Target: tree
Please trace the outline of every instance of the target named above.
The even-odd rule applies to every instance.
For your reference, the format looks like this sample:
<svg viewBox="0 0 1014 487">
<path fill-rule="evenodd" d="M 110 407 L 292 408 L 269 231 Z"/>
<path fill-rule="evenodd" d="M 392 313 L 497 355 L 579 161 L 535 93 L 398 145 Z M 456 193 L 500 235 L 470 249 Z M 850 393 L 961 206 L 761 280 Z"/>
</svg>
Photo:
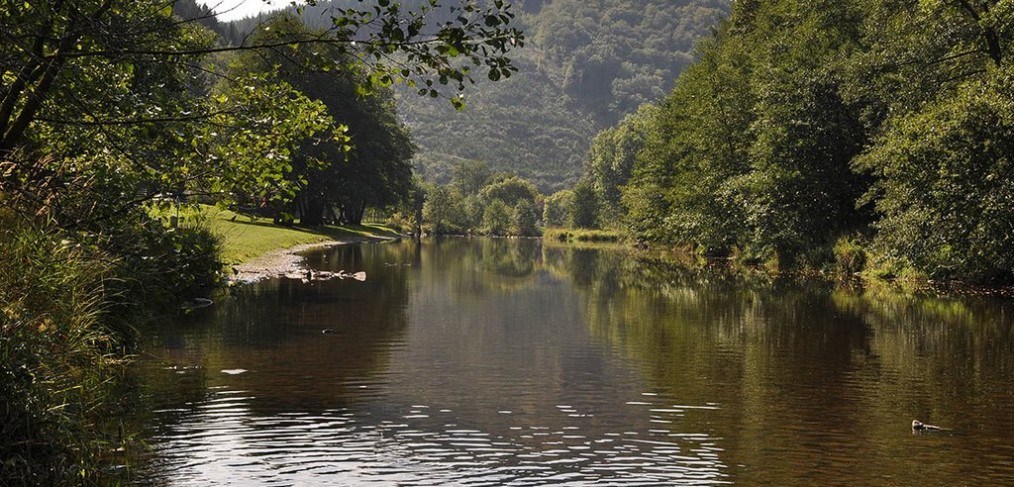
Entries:
<svg viewBox="0 0 1014 487">
<path fill-rule="evenodd" d="M 532 183 L 517 176 L 509 176 L 497 181 L 493 181 L 482 188 L 479 194 L 484 200 L 488 201 L 499 200 L 508 206 L 512 207 L 520 201 L 527 201 L 534 206 L 541 200 L 541 195 L 536 187 Z"/>
<path fill-rule="evenodd" d="M 185 145 L 219 135 L 219 124 L 236 127 L 242 120 L 221 120 L 241 107 L 212 102 L 202 95 L 201 73 L 216 72 L 201 59 L 218 52 L 286 50 L 292 46 L 328 46 L 348 56 L 344 58 L 322 59 L 313 66 L 322 69 L 350 69 L 349 64 L 368 65 L 371 75 L 356 87 L 364 94 L 401 80 L 418 88 L 421 94 L 436 97 L 444 85 L 460 91 L 472 78 L 472 66 L 484 66 L 489 79 L 508 77 L 515 69 L 506 54 L 524 41 L 520 33 L 509 26 L 514 14 L 499 0 L 484 9 L 469 3 L 448 8 L 457 15 L 445 24 L 427 25 L 427 15 L 440 6 L 430 1 L 413 11 L 402 10 L 400 2 L 384 2 L 375 6 L 332 10 L 332 26 L 325 32 L 253 45 L 235 46 L 214 45 L 214 38 L 194 21 L 177 21 L 162 0 L 46 0 L 10 3 L 0 12 L 3 28 L 0 46 L 0 73 L 5 81 L 0 94 L 0 158 L 10 162 L 21 179 L 41 178 L 52 166 L 41 172 L 29 169 L 43 155 L 60 164 L 65 154 L 83 155 L 81 148 L 114 152 L 148 189 L 144 198 L 129 198 L 124 204 L 137 204 L 171 190 L 179 194 L 194 190 L 193 164 L 174 162 Z M 151 148 L 163 150 L 161 166 L 148 166 Z M 276 159 L 275 174 L 283 172 L 288 160 Z M 74 165 L 74 172 L 89 171 L 88 166 Z M 267 88 L 268 84 L 247 84 L 254 89 Z M 460 106 L 460 97 L 451 97 L 452 102 Z"/>
<path fill-rule="evenodd" d="M 954 96 L 897 120 L 878 140 L 873 149 L 856 161 L 857 167 L 876 176 L 878 181 L 866 197 L 881 215 L 876 242 L 883 254 L 936 278 L 961 278 L 995 282 L 1010 282 L 1014 275 L 1014 183 L 1014 171 L 1014 95 L 1014 75 L 1010 69 L 992 71 L 989 81 L 970 81 Z"/>
<path fill-rule="evenodd" d="M 1005 2 L 950 0 L 923 2 L 816 1 L 735 2 L 731 16 L 699 48 L 699 61 L 682 73 L 673 91 L 646 125 L 643 146 L 637 154 L 632 175 L 622 190 L 622 202 L 632 228 L 648 239 L 692 245 L 704 253 L 724 253 L 737 248 L 745 258 L 778 258 L 779 264 L 821 267 L 831 256 L 834 242 L 857 233 L 874 242 L 877 262 L 910 268 L 934 276 L 983 280 L 1011 280 L 1007 238 L 1010 218 L 1005 200 L 995 195 L 1006 194 L 1007 162 L 1000 154 L 1008 151 L 1008 62 L 1014 37 L 1014 12 Z M 594 150 L 587 175 L 597 183 L 611 176 L 604 161 L 615 160 L 615 144 L 604 143 Z M 602 141 L 615 139 L 618 129 L 602 133 Z"/>
<path fill-rule="evenodd" d="M 757 97 L 753 110 L 760 115 L 751 127 L 753 139 L 749 154 L 750 170 L 730 183 L 742 205 L 749 232 L 749 244 L 767 249 L 779 258 L 780 264 L 792 267 L 796 262 L 817 265 L 826 257 L 825 251 L 841 235 L 863 229 L 869 222 L 869 214 L 856 208 L 856 200 L 868 189 L 869 179 L 851 172 L 850 162 L 865 147 L 867 135 L 860 119 L 861 105 L 846 103 L 841 94 L 843 81 L 836 58 L 859 47 L 858 30 L 862 17 L 854 15 L 848 3 L 804 4 L 787 8 L 767 7 L 759 12 L 792 24 L 791 28 L 766 33 L 771 42 L 786 46 L 781 51 L 757 52 L 751 83 Z"/>
<path fill-rule="evenodd" d="M 453 167 L 451 178 L 451 185 L 455 186 L 462 194 L 469 195 L 478 194 L 494 174 L 486 162 L 473 160 L 462 160 Z"/>
<path fill-rule="evenodd" d="M 512 212 L 510 231 L 513 235 L 520 236 L 534 236 L 538 235 L 536 210 L 532 203 L 527 200 L 520 200 L 515 205 Z"/>
<path fill-rule="evenodd" d="M 564 227 L 570 224 L 570 212 L 573 204 L 574 194 L 572 190 L 561 190 L 548 197 L 545 203 L 543 215 L 543 222 L 546 227 Z"/>
<path fill-rule="evenodd" d="M 578 184 L 573 191 L 573 197 L 570 210 L 571 221 L 571 225 L 578 228 L 598 228 L 599 205 L 597 197 L 590 183 L 586 180 Z"/>
<path fill-rule="evenodd" d="M 625 118 L 617 127 L 604 130 L 595 137 L 589 153 L 585 171 L 600 202 L 603 217 L 611 221 L 617 221 L 623 212 L 621 206 L 621 187 L 627 184 L 633 172 L 637 155 L 643 149 L 650 124 L 656 115 L 657 107 L 651 104 L 644 104 L 636 113 Z"/>
<path fill-rule="evenodd" d="M 383 208 L 396 205 L 411 187 L 411 169 L 410 160 L 413 150 L 407 131 L 397 120 L 391 90 L 378 89 L 366 94 L 357 93 L 357 88 L 367 81 L 365 73 L 353 66 L 342 70 L 309 68 L 318 60 L 338 61 L 347 56 L 327 45 L 311 51 L 309 46 L 297 44 L 278 51 L 241 53 L 231 63 L 229 80 L 240 74 L 262 73 L 285 80 L 301 93 L 324 104 L 335 125 L 332 137 L 304 139 L 287 176 L 299 188 L 294 200 L 303 225 L 319 225 L 328 220 L 339 220 L 344 223 L 359 224 L 367 207 Z M 278 44 L 287 39 L 300 39 L 314 35 L 296 16 L 276 15 L 249 39 L 255 44 Z"/>
<path fill-rule="evenodd" d="M 432 226 L 433 233 L 442 234 L 449 232 L 449 222 L 454 218 L 456 199 L 451 189 L 445 186 L 439 186 L 433 185 L 427 191 L 426 196 L 426 200 L 423 206 L 423 219 Z"/>
<path fill-rule="evenodd" d="M 500 236 L 507 235 L 510 228 L 511 220 L 511 214 L 510 207 L 502 201 L 498 199 L 493 199 L 486 204 L 483 213 L 483 231 L 490 235 Z"/>
<path fill-rule="evenodd" d="M 700 44 L 700 60 L 682 73 L 669 97 L 663 101 L 645 125 L 643 148 L 636 156 L 630 179 L 622 189 L 621 201 L 627 212 L 626 223 L 638 234 L 651 240 L 700 246 L 710 253 L 726 252 L 740 242 L 746 232 L 742 204 L 730 186 L 731 180 L 749 171 L 749 153 L 753 138 L 750 128 L 757 116 L 753 108 L 756 98 L 751 85 L 751 43 L 739 38 L 732 28 L 743 5 L 737 4 L 737 10 L 730 21 L 717 29 L 713 37 Z"/>
</svg>

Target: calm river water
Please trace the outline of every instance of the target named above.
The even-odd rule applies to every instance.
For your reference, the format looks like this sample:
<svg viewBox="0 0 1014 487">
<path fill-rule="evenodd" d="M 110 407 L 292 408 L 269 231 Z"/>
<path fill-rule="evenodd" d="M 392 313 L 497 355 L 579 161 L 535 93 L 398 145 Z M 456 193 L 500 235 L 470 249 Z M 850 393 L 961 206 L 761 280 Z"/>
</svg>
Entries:
<svg viewBox="0 0 1014 487">
<path fill-rule="evenodd" d="M 146 412 L 140 416 L 151 453 L 131 468 L 137 485 L 501 486 L 700 485 L 789 486 L 1014 485 L 1014 302 L 997 298 L 919 297 L 886 290 L 856 291 L 820 281 L 800 283 L 637 260 L 621 251 L 557 248 L 526 240 L 446 239 L 339 247 L 308 255 L 306 264 L 316 269 L 366 271 L 369 279 L 307 283 L 279 278 L 235 289 L 235 296 L 184 320 L 154 329 L 137 368 Z M 951 429 L 937 434 L 913 434 L 909 424 L 915 418 Z"/>
</svg>

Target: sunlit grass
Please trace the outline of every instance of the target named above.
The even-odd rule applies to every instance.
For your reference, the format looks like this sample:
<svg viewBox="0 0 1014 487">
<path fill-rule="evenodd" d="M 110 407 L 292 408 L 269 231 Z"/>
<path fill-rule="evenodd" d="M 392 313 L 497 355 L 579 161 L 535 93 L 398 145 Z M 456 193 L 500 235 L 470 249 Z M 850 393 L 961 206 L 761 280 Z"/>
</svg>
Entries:
<svg viewBox="0 0 1014 487">
<path fill-rule="evenodd" d="M 612 245 L 623 243 L 625 236 L 619 232 L 610 230 L 581 229 L 559 228 L 548 228 L 544 230 L 543 236 L 544 242 L 549 243 L 584 244 L 601 244 Z"/>
<path fill-rule="evenodd" d="M 219 208 L 203 207 L 202 213 L 210 229 L 223 238 L 222 258 L 225 263 L 231 265 L 248 262 L 274 250 L 284 249 L 300 245 L 336 240 L 337 241 L 370 238 L 393 238 L 399 235 L 391 229 L 380 225 L 339 226 L 327 226 L 316 228 L 301 227 L 297 225 L 289 227 L 274 224 L 271 220 L 263 218 L 255 218 Z"/>
</svg>

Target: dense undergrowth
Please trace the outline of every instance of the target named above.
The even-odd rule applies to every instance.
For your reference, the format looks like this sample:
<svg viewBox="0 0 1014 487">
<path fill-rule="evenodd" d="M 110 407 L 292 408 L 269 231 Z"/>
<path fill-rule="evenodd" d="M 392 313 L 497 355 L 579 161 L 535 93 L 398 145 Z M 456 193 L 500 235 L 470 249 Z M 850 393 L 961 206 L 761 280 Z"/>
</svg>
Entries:
<svg viewBox="0 0 1014 487">
<path fill-rule="evenodd" d="M 5 486 L 30 485 L 103 485 L 115 481 L 119 454 L 127 445 L 115 422 L 119 408 L 130 400 L 124 372 L 136 334 L 135 326 L 157 314 L 175 313 L 174 303 L 189 296 L 202 295 L 215 285 L 219 271 L 217 238 L 204 228 L 167 229 L 157 220 L 131 227 L 132 239 L 119 234 L 114 246 L 102 235 L 75 232 L 0 212 L 0 356 L 0 479 Z"/>
</svg>

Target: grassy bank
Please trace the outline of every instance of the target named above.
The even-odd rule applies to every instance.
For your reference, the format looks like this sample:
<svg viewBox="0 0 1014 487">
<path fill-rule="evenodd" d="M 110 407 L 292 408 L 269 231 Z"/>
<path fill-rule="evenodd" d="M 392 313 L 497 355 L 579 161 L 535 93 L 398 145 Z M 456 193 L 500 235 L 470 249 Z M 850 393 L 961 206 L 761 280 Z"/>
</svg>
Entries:
<svg viewBox="0 0 1014 487">
<path fill-rule="evenodd" d="M 248 262 L 270 252 L 300 245 L 331 241 L 349 241 L 369 239 L 398 237 L 399 234 L 387 227 L 375 225 L 307 227 L 293 226 L 280 226 L 267 219 L 252 217 L 217 208 L 205 207 L 202 211 L 202 219 L 210 230 L 222 237 L 222 246 L 221 257 L 223 264 L 232 265 Z"/>
<path fill-rule="evenodd" d="M 620 243 L 624 240 L 624 236 L 620 232 L 608 230 L 588 229 L 554 228 L 546 228 L 543 234 L 544 241 L 549 242 L 574 243 Z"/>
</svg>

